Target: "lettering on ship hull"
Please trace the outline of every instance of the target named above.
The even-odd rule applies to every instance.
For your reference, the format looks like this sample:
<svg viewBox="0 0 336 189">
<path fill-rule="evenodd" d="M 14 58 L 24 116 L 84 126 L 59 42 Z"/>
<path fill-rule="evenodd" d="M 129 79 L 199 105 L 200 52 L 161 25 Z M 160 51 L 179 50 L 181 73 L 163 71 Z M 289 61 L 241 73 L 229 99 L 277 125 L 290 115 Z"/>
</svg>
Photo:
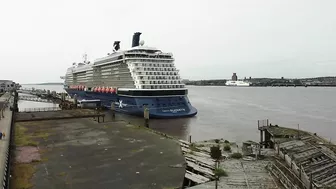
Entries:
<svg viewBox="0 0 336 189">
<path fill-rule="evenodd" d="M 183 108 L 178 108 L 180 109 L 172 109 L 166 110 L 162 110 L 162 112 L 167 113 L 167 112 L 174 113 L 183 112 L 187 111 Z"/>
</svg>

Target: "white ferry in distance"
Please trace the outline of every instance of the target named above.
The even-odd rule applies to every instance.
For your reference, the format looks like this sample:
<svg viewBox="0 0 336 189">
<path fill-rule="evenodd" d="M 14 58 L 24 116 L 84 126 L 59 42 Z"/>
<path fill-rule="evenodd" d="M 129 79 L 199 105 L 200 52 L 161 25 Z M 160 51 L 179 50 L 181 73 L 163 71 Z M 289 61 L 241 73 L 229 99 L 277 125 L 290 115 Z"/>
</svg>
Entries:
<svg viewBox="0 0 336 189">
<path fill-rule="evenodd" d="M 144 41 L 140 41 L 140 31 L 133 34 L 132 47 L 125 50 L 120 50 L 120 41 L 115 41 L 113 47 L 113 51 L 105 57 L 97 59 L 92 63 L 86 61 L 86 55 L 83 63 L 73 63 L 72 67 L 68 68 L 64 77 L 64 88 L 71 97 L 76 96 L 78 100 L 100 100 L 103 106 L 111 109 L 112 102 L 115 106 L 116 111 L 123 113 L 140 116 L 144 116 L 144 107 L 149 108 L 149 114 L 151 118 L 167 118 L 188 117 L 195 116 L 197 112 L 196 108 L 192 106 L 188 98 L 188 91 L 180 78 L 179 71 L 175 67 L 173 54 L 164 52 L 157 48 L 144 46 Z"/>
<path fill-rule="evenodd" d="M 251 85 L 251 83 L 243 81 L 239 81 L 237 76 L 236 73 L 233 73 L 232 79 L 227 81 L 226 81 L 225 85 L 228 86 L 232 86 L 243 87 L 247 87 Z"/>
</svg>

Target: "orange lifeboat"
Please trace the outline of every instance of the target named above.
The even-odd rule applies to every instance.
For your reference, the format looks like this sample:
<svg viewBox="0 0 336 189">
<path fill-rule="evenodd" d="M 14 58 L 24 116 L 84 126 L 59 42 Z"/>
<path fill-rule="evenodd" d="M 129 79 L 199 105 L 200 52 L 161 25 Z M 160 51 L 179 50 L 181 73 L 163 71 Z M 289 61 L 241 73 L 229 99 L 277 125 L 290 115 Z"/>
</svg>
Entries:
<svg viewBox="0 0 336 189">
<path fill-rule="evenodd" d="M 97 87 L 93 87 L 92 90 L 94 92 L 98 91 L 97 90 Z"/>
<path fill-rule="evenodd" d="M 101 92 L 101 87 L 98 87 L 97 90 L 97 92 Z"/>
<path fill-rule="evenodd" d="M 115 93 L 116 90 L 113 88 L 111 88 L 110 91 L 111 93 Z"/>
<path fill-rule="evenodd" d="M 105 87 L 102 87 L 101 90 L 102 93 L 105 93 Z"/>
</svg>

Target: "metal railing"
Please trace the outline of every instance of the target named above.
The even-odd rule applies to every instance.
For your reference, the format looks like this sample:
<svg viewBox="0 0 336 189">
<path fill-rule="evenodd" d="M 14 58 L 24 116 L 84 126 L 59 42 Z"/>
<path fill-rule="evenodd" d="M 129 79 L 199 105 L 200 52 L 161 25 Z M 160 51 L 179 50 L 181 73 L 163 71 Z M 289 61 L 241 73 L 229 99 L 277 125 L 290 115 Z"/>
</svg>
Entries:
<svg viewBox="0 0 336 189">
<path fill-rule="evenodd" d="M 39 108 L 25 108 L 19 111 L 20 112 L 39 112 L 54 111 L 58 111 L 62 110 L 61 108 L 57 107 L 43 107 Z"/>
</svg>

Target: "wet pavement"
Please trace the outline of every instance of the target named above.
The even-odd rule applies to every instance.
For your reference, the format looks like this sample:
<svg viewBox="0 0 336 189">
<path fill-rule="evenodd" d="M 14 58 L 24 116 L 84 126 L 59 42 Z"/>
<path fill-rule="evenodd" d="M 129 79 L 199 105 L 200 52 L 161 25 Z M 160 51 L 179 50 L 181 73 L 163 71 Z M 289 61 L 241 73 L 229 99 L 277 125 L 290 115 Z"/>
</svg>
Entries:
<svg viewBox="0 0 336 189">
<path fill-rule="evenodd" d="M 161 188 L 171 188 L 182 187 L 185 171 L 185 161 L 178 143 L 170 139 L 163 137 L 148 130 L 130 125 L 122 121 L 110 121 L 103 123 L 98 123 L 88 118 L 83 119 L 75 119 L 25 122 L 17 123 L 17 125 L 27 128 L 26 134 L 33 136 L 37 132 L 44 133 L 43 137 L 37 137 L 33 138 L 38 142 L 38 148 L 42 154 L 42 161 L 36 163 L 36 171 L 31 181 L 35 189 L 43 189 L 47 188 L 51 189 L 62 188 L 82 189 L 101 188 L 118 188 L 123 189 L 134 188 L 138 189 Z"/>
</svg>

